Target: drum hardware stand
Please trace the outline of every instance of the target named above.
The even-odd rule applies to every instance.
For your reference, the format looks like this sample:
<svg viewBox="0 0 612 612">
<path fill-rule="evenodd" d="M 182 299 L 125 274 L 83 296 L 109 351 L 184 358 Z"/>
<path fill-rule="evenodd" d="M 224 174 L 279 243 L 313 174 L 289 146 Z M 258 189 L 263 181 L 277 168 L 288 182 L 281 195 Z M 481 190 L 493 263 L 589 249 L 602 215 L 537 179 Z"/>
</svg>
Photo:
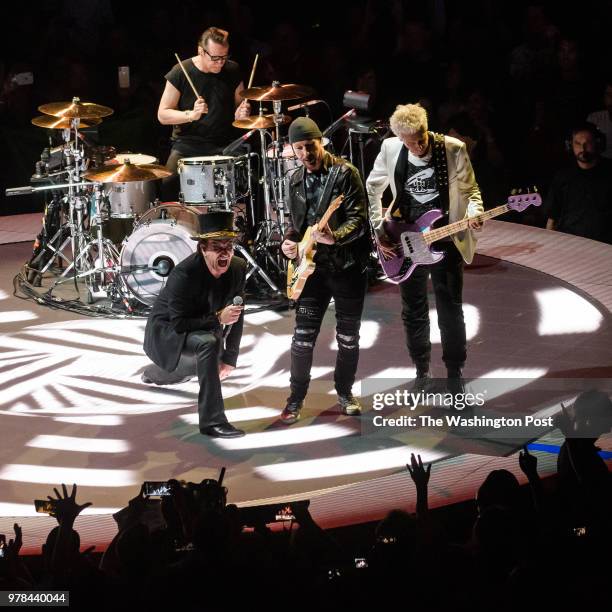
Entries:
<svg viewBox="0 0 612 612">
<path fill-rule="evenodd" d="M 235 248 L 244 258 L 249 264 L 250 268 L 247 272 L 246 277 L 247 281 L 256 272 L 268 285 L 275 293 L 279 294 L 280 292 L 277 286 L 253 257 L 246 248 L 239 244 L 235 244 Z M 224 192 L 225 208 L 226 211 L 232 211 L 232 205 L 228 188 L 229 182 L 228 178 L 224 173 L 224 177 L 220 184 Z"/>
<path fill-rule="evenodd" d="M 80 278 L 85 278 L 88 289 L 87 302 L 93 303 L 93 293 L 101 287 L 106 288 L 113 283 L 106 280 L 106 273 L 111 273 L 115 278 L 119 259 L 119 253 L 111 241 L 102 235 L 102 203 L 103 197 L 102 184 L 96 183 L 94 187 L 94 213 L 90 219 L 90 224 L 95 222 L 96 228 L 95 238 L 82 232 L 82 246 L 80 250 L 75 256 L 72 262 L 50 288 L 49 293 L 58 285 L 70 280 L 76 281 Z M 78 203 L 75 209 L 77 213 L 77 226 L 82 217 L 82 196 L 75 196 Z M 90 252 L 93 247 L 97 250 L 91 266 L 91 260 L 86 257 Z M 75 273 L 71 278 L 65 278 L 74 267 Z M 93 276 L 99 274 L 102 281 L 98 284 Z"/>
<path fill-rule="evenodd" d="M 364 146 L 364 132 L 360 130 L 356 130 L 353 128 L 349 128 L 348 132 L 349 144 L 349 157 L 351 164 L 355 165 L 354 161 L 353 138 L 353 134 L 357 134 L 357 139 L 359 151 L 359 170 L 363 181 L 365 182 L 366 178 L 365 173 Z"/>
<path fill-rule="evenodd" d="M 254 242 L 256 252 L 263 253 L 266 258 L 281 275 L 285 269 L 285 262 L 280 253 L 280 244 L 283 238 L 285 225 L 283 191 L 275 186 L 276 179 L 272 175 L 272 163 L 268 161 L 266 147 L 266 138 L 267 130 L 263 128 L 258 128 L 260 135 L 262 167 L 262 182 L 265 208 L 264 213 L 264 220 L 258 224 L 259 228 L 256 234 Z M 281 107 L 281 101 L 274 101 L 274 121 L 275 125 L 273 139 L 273 145 L 275 153 L 275 161 L 281 169 L 282 156 L 279 150 L 279 143 L 278 139 L 279 129 L 282 120 Z M 263 116 L 263 105 L 260 101 L 259 115 Z M 280 239 L 273 238 L 276 229 Z M 273 208 L 277 214 L 276 221 L 273 217 Z M 272 248 L 277 252 L 276 258 L 272 252 Z"/>
</svg>

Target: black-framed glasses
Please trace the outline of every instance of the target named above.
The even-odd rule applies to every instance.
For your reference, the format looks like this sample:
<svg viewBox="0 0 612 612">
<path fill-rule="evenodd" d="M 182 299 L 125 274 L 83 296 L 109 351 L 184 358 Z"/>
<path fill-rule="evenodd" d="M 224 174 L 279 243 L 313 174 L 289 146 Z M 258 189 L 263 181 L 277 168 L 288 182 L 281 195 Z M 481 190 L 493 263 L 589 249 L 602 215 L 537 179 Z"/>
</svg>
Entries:
<svg viewBox="0 0 612 612">
<path fill-rule="evenodd" d="M 222 56 L 215 55 L 211 55 L 206 49 L 203 49 L 205 53 L 209 56 L 210 60 L 214 62 L 224 62 L 230 59 L 231 56 L 229 54 Z"/>
</svg>

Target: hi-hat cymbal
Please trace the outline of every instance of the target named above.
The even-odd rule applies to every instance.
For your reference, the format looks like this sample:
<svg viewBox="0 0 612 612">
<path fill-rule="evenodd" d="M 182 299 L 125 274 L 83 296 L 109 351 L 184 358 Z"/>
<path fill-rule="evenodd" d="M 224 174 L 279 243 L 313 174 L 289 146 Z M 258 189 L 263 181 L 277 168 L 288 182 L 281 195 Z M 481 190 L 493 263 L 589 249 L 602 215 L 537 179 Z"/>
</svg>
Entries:
<svg viewBox="0 0 612 612">
<path fill-rule="evenodd" d="M 314 90 L 307 86 L 295 84 L 289 84 L 281 85 L 280 83 L 274 82 L 271 86 L 265 87 L 254 87 L 240 91 L 240 96 L 245 99 L 260 101 L 278 101 L 295 99 L 307 97 L 314 95 Z"/>
<path fill-rule="evenodd" d="M 77 98 L 73 98 L 72 102 L 62 102 L 45 104 L 37 108 L 39 111 L 47 115 L 65 118 L 99 118 L 108 116 L 115 112 L 111 108 L 93 103 L 86 102 L 82 102 Z"/>
<path fill-rule="evenodd" d="M 69 129 L 72 127 L 71 122 L 71 118 L 59 118 L 47 115 L 41 115 L 31 120 L 31 123 L 36 126 L 49 129 Z M 82 119 L 79 120 L 79 128 L 86 128 L 101 124 L 101 119 L 92 117 L 84 120 Z"/>
<path fill-rule="evenodd" d="M 168 177 L 173 174 L 163 166 L 155 164 L 144 164 L 138 165 L 127 162 L 121 165 L 113 164 L 107 164 L 99 168 L 86 171 L 83 176 L 92 181 L 106 183 L 116 183 L 142 181 L 154 180 Z"/>
<path fill-rule="evenodd" d="M 274 127 L 275 123 L 273 114 L 267 115 L 253 115 L 240 120 L 236 120 L 231 124 L 235 127 L 243 129 L 264 129 Z M 285 124 L 291 122 L 291 117 L 286 115 L 280 115 L 279 124 Z"/>
</svg>

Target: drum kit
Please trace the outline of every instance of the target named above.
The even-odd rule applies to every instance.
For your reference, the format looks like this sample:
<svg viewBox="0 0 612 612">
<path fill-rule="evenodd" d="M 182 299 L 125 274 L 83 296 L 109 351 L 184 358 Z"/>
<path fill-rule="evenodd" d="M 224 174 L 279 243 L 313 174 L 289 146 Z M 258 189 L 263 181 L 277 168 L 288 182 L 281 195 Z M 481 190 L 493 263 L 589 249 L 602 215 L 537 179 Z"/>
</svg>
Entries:
<svg viewBox="0 0 612 612">
<path fill-rule="evenodd" d="M 197 215 L 212 210 L 247 211 L 241 225 L 253 234 L 236 248 L 249 264 L 249 275 L 263 280 L 274 294 L 280 296 L 286 270 L 280 248 L 287 225 L 285 205 L 288 175 L 300 165 L 292 149 L 281 137 L 280 128 L 292 119 L 282 112 L 282 102 L 310 97 L 314 92 L 307 86 L 274 82 L 271 86 L 249 88 L 242 91 L 240 97 L 259 104 L 258 114 L 233 122 L 235 127 L 250 131 L 259 133 L 261 160 L 257 180 L 263 193 L 262 220 L 256 216 L 251 158 L 259 155 L 250 153 L 236 157 L 228 155 L 182 158 L 178 164 L 180 193 L 178 202 L 160 202 L 157 198 L 159 180 L 172 175 L 155 157 L 138 153 L 117 153 L 113 147 L 92 147 L 80 130 L 97 125 L 114 112 L 111 108 L 75 98 L 70 102 L 44 104 L 38 108 L 43 115 L 32 119 L 33 124 L 46 129 L 61 130 L 62 145 L 46 149 L 37 163 L 31 186 L 6 189 L 7 196 L 46 191 L 50 195 L 43 220 L 45 239 L 27 265 L 24 281 L 39 287 L 44 274 L 56 263 L 58 272 L 47 293 L 50 297 L 57 286 L 72 280 L 77 290 L 79 279 L 86 284 L 88 305 L 100 296 L 110 298 L 113 303 L 122 304 L 131 313 L 152 305 L 174 266 L 196 250 L 196 242 L 190 239 L 197 227 Z M 266 103 L 272 104 L 272 113 L 263 111 Z M 248 210 L 237 202 L 248 200 Z"/>
</svg>

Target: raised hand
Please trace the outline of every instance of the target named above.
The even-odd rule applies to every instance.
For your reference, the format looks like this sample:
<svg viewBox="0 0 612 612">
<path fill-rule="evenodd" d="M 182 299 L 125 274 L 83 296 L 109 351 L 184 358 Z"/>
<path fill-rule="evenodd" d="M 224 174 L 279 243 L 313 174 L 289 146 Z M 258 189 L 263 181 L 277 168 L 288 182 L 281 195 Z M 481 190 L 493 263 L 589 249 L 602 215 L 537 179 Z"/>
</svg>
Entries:
<svg viewBox="0 0 612 612">
<path fill-rule="evenodd" d="M 523 451 L 519 452 L 519 465 L 524 474 L 529 478 L 537 475 L 537 457 L 529 453 L 527 446 L 525 446 Z"/>
<path fill-rule="evenodd" d="M 415 457 L 415 453 L 411 453 L 411 457 L 410 464 L 406 465 L 412 479 L 417 487 L 427 487 L 429 481 L 431 469 L 431 463 L 424 467 L 420 454 Z"/>
<path fill-rule="evenodd" d="M 54 507 L 51 515 L 54 516 L 60 525 L 68 525 L 72 526 L 77 516 L 86 508 L 92 505 L 91 501 L 81 505 L 76 503 L 77 485 L 73 484 L 71 493 L 69 495 L 65 484 L 62 484 L 62 494 L 54 487 L 54 491 L 57 497 L 56 500 L 50 496 L 47 497 L 53 504 Z"/>
</svg>

